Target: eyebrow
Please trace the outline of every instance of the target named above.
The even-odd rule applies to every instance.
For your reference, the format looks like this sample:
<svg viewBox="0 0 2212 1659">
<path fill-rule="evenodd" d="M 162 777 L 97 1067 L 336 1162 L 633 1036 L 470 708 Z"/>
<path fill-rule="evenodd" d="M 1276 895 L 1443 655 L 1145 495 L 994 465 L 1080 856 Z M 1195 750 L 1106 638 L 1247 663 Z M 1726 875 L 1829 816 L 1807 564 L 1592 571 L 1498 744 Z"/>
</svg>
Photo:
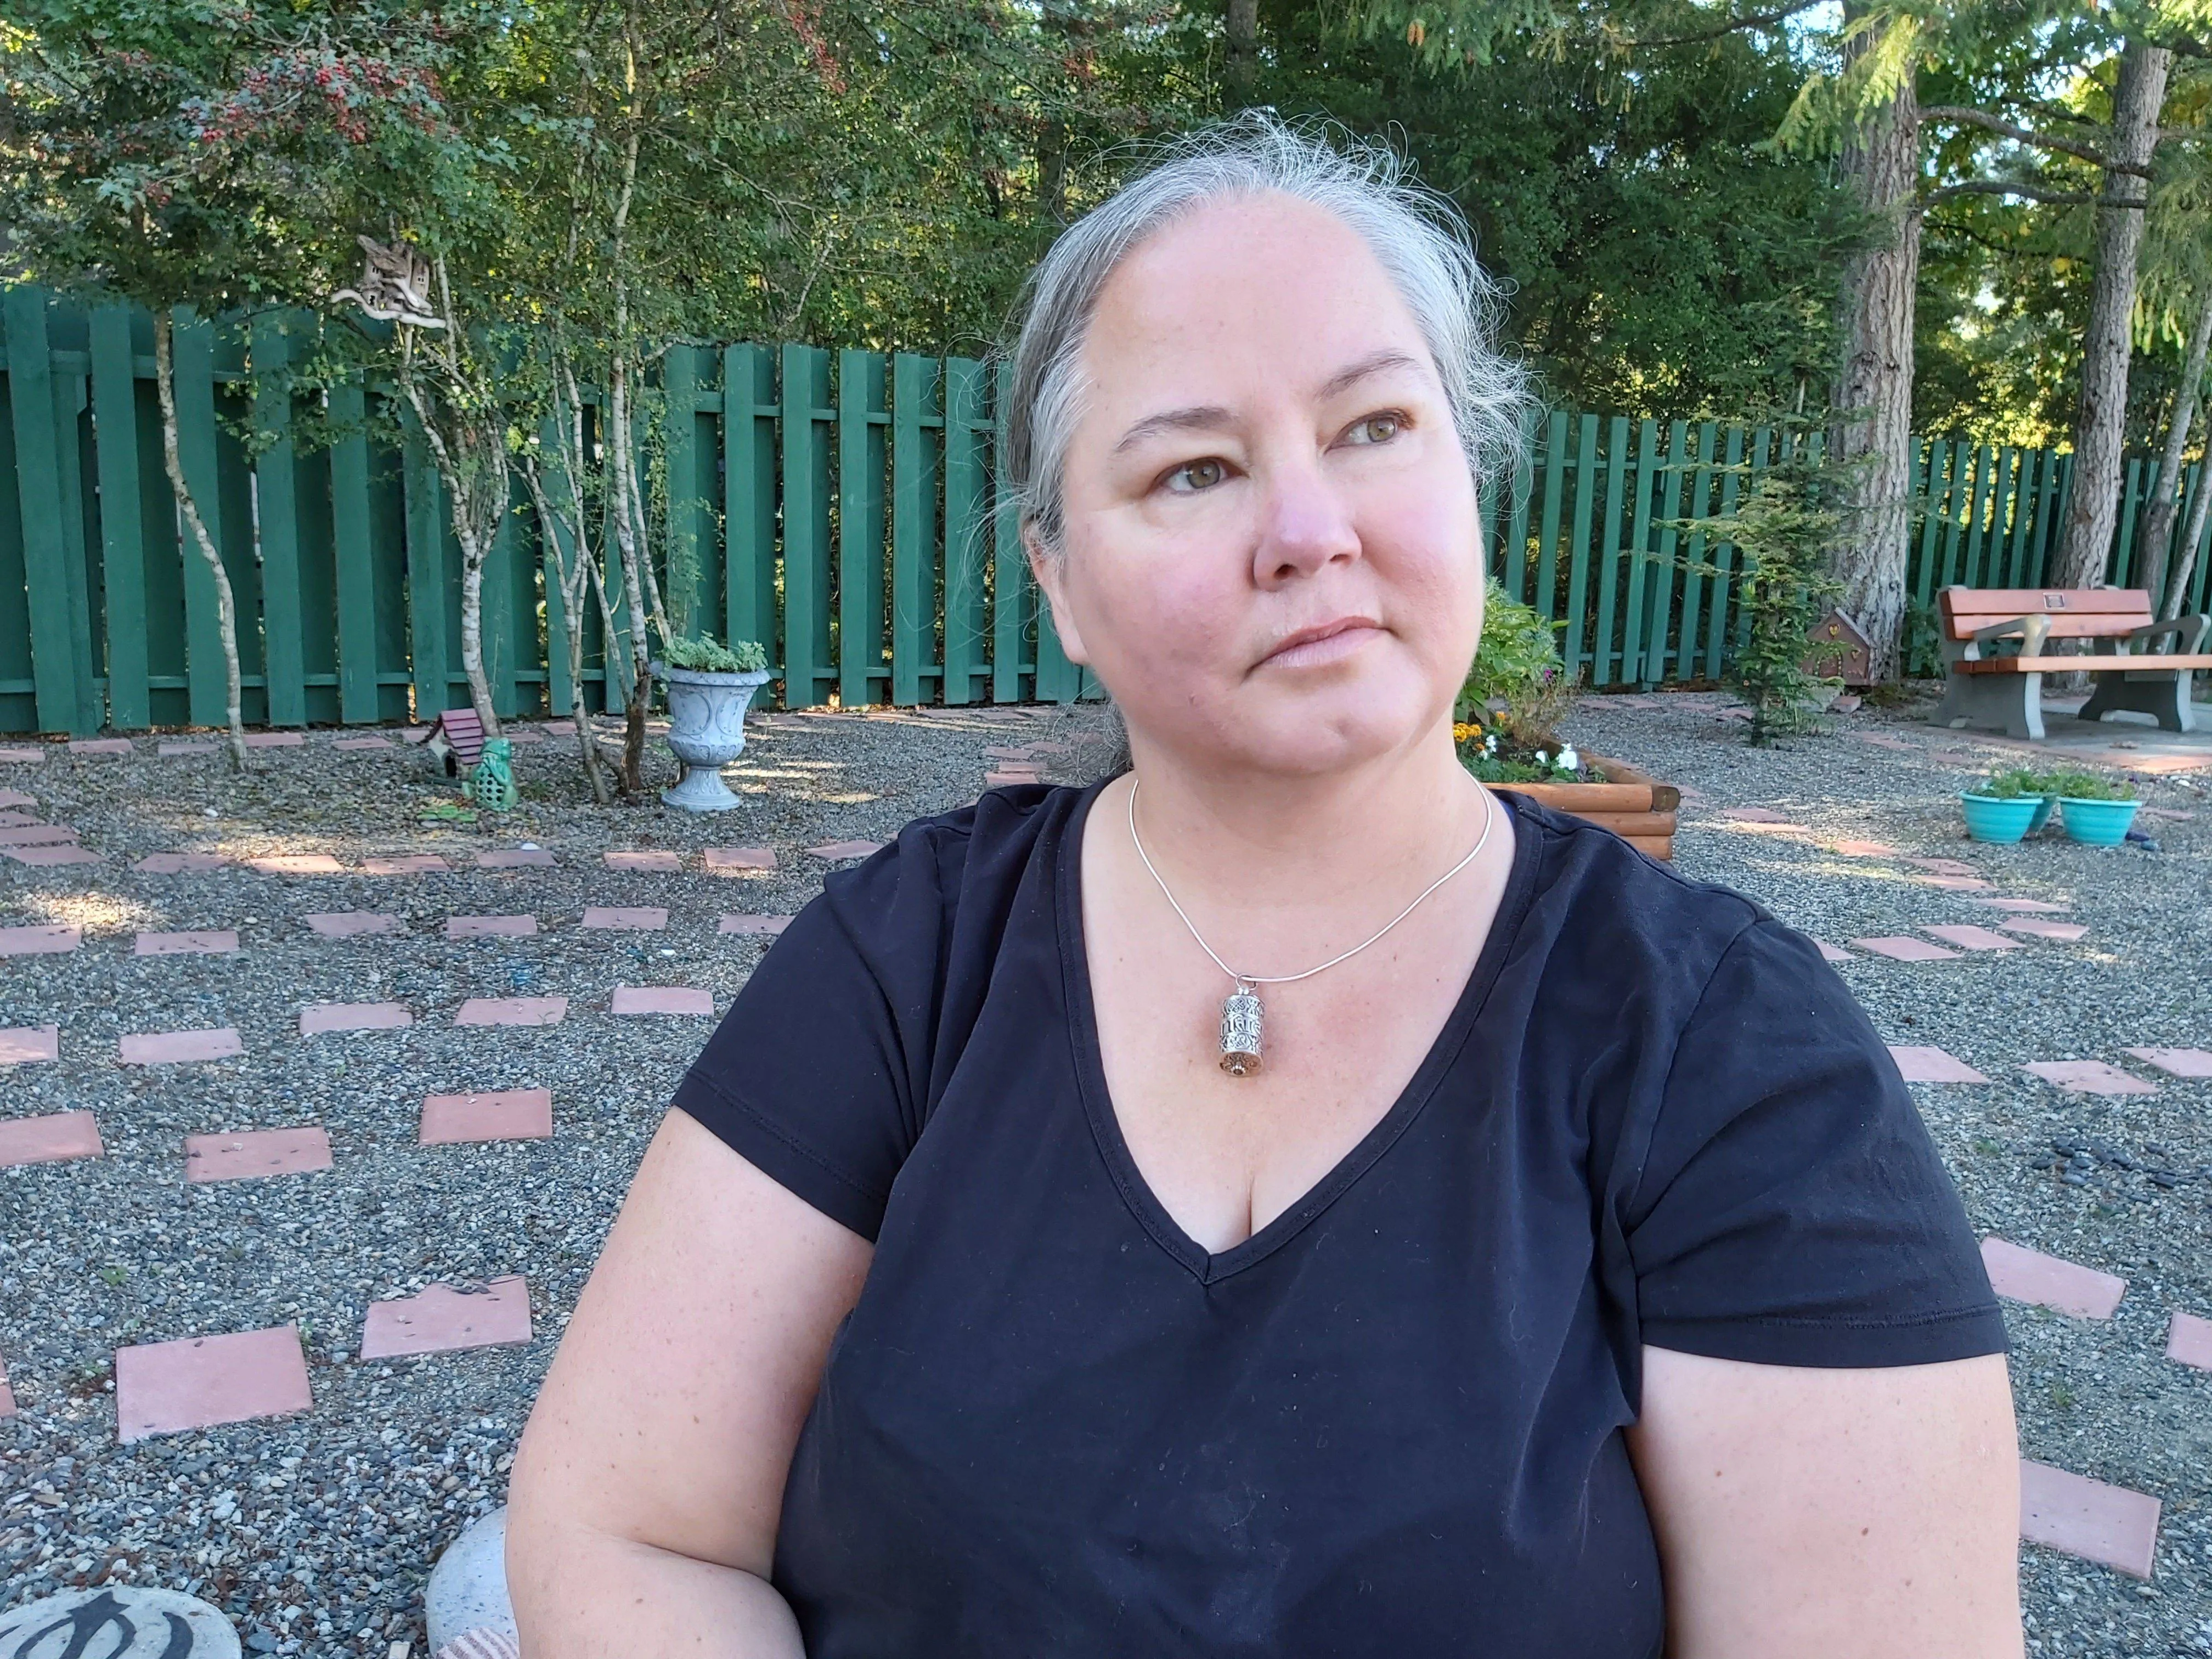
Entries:
<svg viewBox="0 0 2212 1659">
<path fill-rule="evenodd" d="M 1150 415 L 1133 424 L 1115 443 L 1114 453 L 1121 453 L 1150 438 L 1166 432 L 1224 428 L 1232 422 L 1231 411 L 1220 405 L 1195 405 Z M 1334 374 L 1319 389 L 1322 399 L 1334 397 L 1364 379 L 1393 369 L 1418 368 L 1418 361 L 1401 350 L 1386 348 L 1360 359 Z"/>
</svg>

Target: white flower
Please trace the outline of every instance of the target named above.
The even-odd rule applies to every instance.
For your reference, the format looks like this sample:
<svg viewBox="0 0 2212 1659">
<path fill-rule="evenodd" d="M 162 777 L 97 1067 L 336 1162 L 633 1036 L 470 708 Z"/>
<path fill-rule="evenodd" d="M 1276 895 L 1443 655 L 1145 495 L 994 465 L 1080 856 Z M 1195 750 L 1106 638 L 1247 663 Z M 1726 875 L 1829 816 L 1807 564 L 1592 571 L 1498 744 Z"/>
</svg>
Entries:
<svg viewBox="0 0 2212 1659">
<path fill-rule="evenodd" d="M 1562 748 L 1557 758 L 1557 765 L 1563 769 L 1571 770 L 1577 769 L 1581 765 L 1580 757 L 1571 744 Z"/>
<path fill-rule="evenodd" d="M 1535 751 L 1534 758 L 1536 764 L 1541 767 L 1550 763 L 1545 750 L 1540 749 Z"/>
<path fill-rule="evenodd" d="M 1486 753 L 1494 757 L 1497 751 L 1498 743 L 1497 736 L 1493 733 L 1486 737 L 1484 747 Z"/>
</svg>

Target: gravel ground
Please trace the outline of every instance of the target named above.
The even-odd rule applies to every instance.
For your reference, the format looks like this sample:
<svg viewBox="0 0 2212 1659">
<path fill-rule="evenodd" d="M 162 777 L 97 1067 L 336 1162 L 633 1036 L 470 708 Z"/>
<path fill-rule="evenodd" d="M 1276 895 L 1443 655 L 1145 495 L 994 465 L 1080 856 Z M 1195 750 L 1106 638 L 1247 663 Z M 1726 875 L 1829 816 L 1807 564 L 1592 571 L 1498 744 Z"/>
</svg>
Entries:
<svg viewBox="0 0 2212 1659">
<path fill-rule="evenodd" d="M 706 1033 L 702 1019 L 615 1019 L 603 1011 L 617 983 L 703 986 L 722 1008 L 763 947 L 713 930 L 721 911 L 793 912 L 819 882 L 817 842 L 889 836 L 904 821 L 971 799 L 995 746 L 1067 741 L 1049 772 L 1074 780 L 1096 771 L 1104 723 L 1093 710 L 771 716 L 730 775 L 745 805 L 718 819 L 587 805 L 566 741 L 518 749 L 522 805 L 496 825 L 422 827 L 422 807 L 451 793 L 412 752 L 339 753 L 324 732 L 233 779 L 216 757 L 65 757 L 0 771 L 106 862 L 41 871 L 0 862 L 0 925 L 65 921 L 86 929 L 81 951 L 0 964 L 0 1026 L 59 1024 L 63 1060 L 0 1073 L 0 1117 L 95 1107 L 107 1157 L 0 1172 L 0 1345 L 22 1413 L 0 1423 L 0 1605 L 110 1578 L 188 1589 L 227 1608 L 255 1652 L 421 1655 L 422 1584 L 439 1551 L 502 1496 L 513 1445 L 556 1339 L 671 1087 Z M 1921 965 L 1867 958 L 1840 969 L 1890 1042 L 1941 1045 L 1995 1081 L 1914 1091 L 1980 1230 L 2127 1277 L 2130 1289 L 2109 1324 L 2008 1307 L 2023 1444 L 2031 1457 L 2156 1495 L 2166 1504 L 2153 1585 L 2032 1547 L 2022 1553 L 2033 1651 L 2063 1656 L 2212 1653 L 2212 1503 L 2204 1471 L 2212 1379 L 2162 1357 L 2170 1311 L 2212 1312 L 2212 1085 L 2163 1079 L 2123 1053 L 2126 1046 L 2212 1047 L 2212 991 L 2202 978 L 2212 811 L 2185 780 L 2156 782 L 2148 798 L 2195 818 L 2154 823 L 2163 852 L 1963 843 L 1954 796 L 1967 773 L 1933 757 L 1978 745 L 1872 710 L 1836 719 L 1833 733 L 1755 753 L 1712 703 L 1684 695 L 1633 709 L 1584 705 L 1570 735 L 1689 787 L 1679 866 L 1754 895 L 1793 924 L 1833 941 L 1995 916 L 1894 860 L 1847 858 L 1719 818 L 1726 805 L 1773 807 L 1817 833 L 1966 860 L 2009 895 L 2058 902 L 2092 930 L 2083 941 Z M 116 1346 L 294 1322 L 302 1328 L 316 1403 L 312 1413 L 117 1445 L 109 1366 Z M 364 1364 L 354 1358 L 368 1301 L 517 1272 L 527 1275 L 538 1339 L 528 1346 Z M 136 874 L 128 862 L 151 851 L 447 854 L 526 842 L 556 851 L 556 868 L 396 878 Z M 309 1176 L 186 1188 L 182 1134 L 310 1122 L 329 1128 L 337 1166 Z M 426 1092 L 550 1085 L 557 1130 L 550 1141 L 419 1148 L 414 1119 Z M 113 1062 L 118 1033 L 223 1024 L 240 1030 L 243 1060 L 125 1071 Z M 2158 1095 L 2110 1100 L 2065 1093 L 2017 1070 L 2023 1060 L 2101 1058 L 2159 1082 Z M 404 1000 L 418 1022 L 406 1030 L 299 1039 L 297 1007 L 323 1000 Z M 568 1021 L 547 1030 L 458 1030 L 451 1014 L 464 996 L 568 995 Z M 132 958 L 132 930 L 237 929 L 234 957 Z M 404 934 L 340 941 L 309 936 L 300 915 L 354 908 L 401 914 Z M 541 935 L 449 944 L 437 928 L 448 914 L 535 914 Z M 665 934 L 581 933 L 585 904 L 666 905 Z M 722 879 L 701 872 L 697 848 L 766 844 L 779 869 Z M 685 851 L 682 875 L 604 870 L 607 848 Z M 1915 745 L 1898 753 L 1857 740 L 1872 731 Z"/>
<path fill-rule="evenodd" d="M 2090 932 L 2080 941 L 1916 964 L 1869 956 L 1838 968 L 1887 1042 L 1940 1046 L 1992 1079 L 1987 1085 L 1914 1085 L 1913 1093 L 1962 1192 L 1975 1228 L 2127 1279 L 2130 1286 L 2114 1319 L 2100 1323 L 2008 1303 L 2015 1401 L 2025 1455 L 2157 1497 L 2164 1505 L 2152 1584 L 2033 1546 L 2021 1552 L 2031 1652 L 2067 1656 L 2212 1653 L 2212 1376 L 2165 1358 L 2166 1322 L 2175 1310 L 2212 1316 L 2212 1085 L 2167 1078 L 2124 1052 L 2130 1047 L 2212 1048 L 2212 985 L 2204 975 L 2212 892 L 2212 811 L 2196 780 L 2145 780 L 2146 803 L 2192 817 L 2146 821 L 2163 850 L 2089 848 L 2051 835 L 2005 848 L 1966 842 L 1955 794 L 1988 766 L 2021 764 L 2019 754 L 1915 721 L 1913 708 L 1832 717 L 1830 733 L 1760 752 L 1744 746 L 1741 726 L 1693 696 L 1659 696 L 1656 708 L 1578 710 L 1571 734 L 1690 789 L 1675 860 L 1685 872 L 1752 894 L 1790 924 L 1838 945 L 1946 922 L 1993 925 L 1998 914 L 1912 878 L 1921 873 L 1896 860 L 1839 857 L 1808 838 L 1761 833 L 1720 819 L 1724 806 L 1767 806 L 1828 839 L 1887 842 L 1905 854 L 1958 859 L 1995 884 L 1994 893 L 2059 903 Z M 2025 1061 L 2100 1059 L 2158 1085 L 2155 1096 L 2101 1097 L 2067 1092 L 2019 1070 Z M 1905 739 L 1911 753 L 1866 744 L 1868 732 Z M 2052 1166 L 2055 1144 L 2083 1151 Z"/>
</svg>

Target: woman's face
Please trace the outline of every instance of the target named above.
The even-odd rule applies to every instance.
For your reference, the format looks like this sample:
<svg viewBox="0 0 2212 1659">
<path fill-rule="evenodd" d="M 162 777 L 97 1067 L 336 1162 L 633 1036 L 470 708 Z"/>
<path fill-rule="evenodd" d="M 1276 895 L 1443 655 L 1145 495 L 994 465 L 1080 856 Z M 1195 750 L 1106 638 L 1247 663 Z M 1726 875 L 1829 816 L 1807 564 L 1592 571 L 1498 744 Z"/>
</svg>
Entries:
<svg viewBox="0 0 2212 1659">
<path fill-rule="evenodd" d="M 1437 375 L 1413 319 L 1364 242 L 1329 213 L 1291 198 L 1275 196 L 1208 205 L 1149 239 L 1121 263 L 1105 287 L 1084 351 L 1086 400 L 1066 458 L 1064 557 L 1033 559 L 1069 656 L 1091 666 L 1120 703 L 1133 737 L 1214 769 L 1301 775 L 1337 771 L 1414 745 L 1444 723 L 1480 634 L 1483 571 L 1474 492 Z"/>
</svg>

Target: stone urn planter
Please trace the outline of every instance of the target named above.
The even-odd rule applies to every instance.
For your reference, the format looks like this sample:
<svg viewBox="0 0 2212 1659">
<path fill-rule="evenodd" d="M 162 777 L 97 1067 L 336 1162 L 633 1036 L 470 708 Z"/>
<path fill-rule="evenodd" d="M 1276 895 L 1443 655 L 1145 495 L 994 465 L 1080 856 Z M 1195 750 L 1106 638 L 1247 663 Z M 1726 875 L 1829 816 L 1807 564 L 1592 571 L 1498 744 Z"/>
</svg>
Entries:
<svg viewBox="0 0 2212 1659">
<path fill-rule="evenodd" d="M 1492 788 L 1518 793 L 1552 809 L 1588 820 L 1616 833 L 1651 858 L 1670 860 L 1680 802 L 1680 791 L 1622 762 L 1585 752 L 1585 765 L 1601 781 L 1575 783 L 1498 783 Z"/>
<path fill-rule="evenodd" d="M 720 811 L 735 808 L 740 801 L 720 781 L 720 769 L 742 754 L 745 744 L 743 720 L 752 696 L 772 677 L 768 672 L 720 672 L 689 670 L 656 662 L 652 668 L 665 684 L 671 725 L 667 743 L 684 769 L 678 784 L 662 793 L 666 804 L 692 811 Z"/>
</svg>

